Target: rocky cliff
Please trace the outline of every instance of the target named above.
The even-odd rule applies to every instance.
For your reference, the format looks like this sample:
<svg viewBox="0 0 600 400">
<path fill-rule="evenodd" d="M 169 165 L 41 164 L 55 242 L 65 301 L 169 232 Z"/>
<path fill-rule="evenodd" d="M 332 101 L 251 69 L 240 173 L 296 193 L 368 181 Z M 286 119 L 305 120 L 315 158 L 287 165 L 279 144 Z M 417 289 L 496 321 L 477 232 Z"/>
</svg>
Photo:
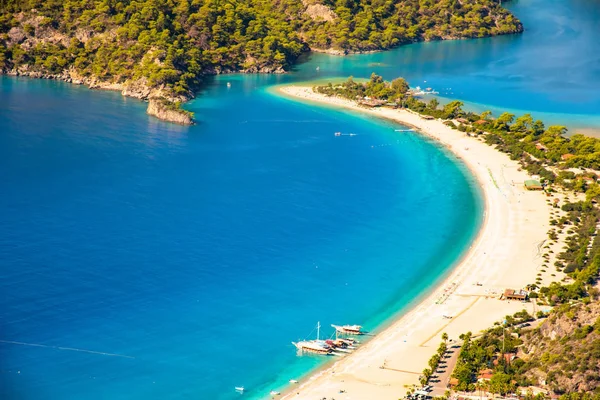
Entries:
<svg viewBox="0 0 600 400">
<path fill-rule="evenodd" d="M 527 377 L 540 385 L 545 385 L 556 393 L 592 393 L 600 390 L 600 303 L 594 301 L 588 304 L 576 304 L 559 306 L 540 327 L 523 336 L 524 341 L 518 356 L 527 362 L 523 369 Z"/>
<path fill-rule="evenodd" d="M 171 106 L 169 105 L 174 103 L 168 103 L 161 99 L 150 99 L 147 110 L 148 114 L 156 117 L 162 120 L 175 123 L 182 125 L 190 125 L 195 124 L 190 113 L 186 111 Z"/>
<path fill-rule="evenodd" d="M 98 80 L 98 78 L 82 76 L 73 68 L 69 68 L 58 74 L 52 74 L 29 70 L 26 65 L 19 68 L 6 71 L 6 75 L 13 76 L 18 76 L 45 79 L 61 80 L 72 84 L 87 85 L 90 89 L 101 90 L 110 90 L 119 91 L 124 96 L 136 98 L 142 100 L 149 100 L 147 113 L 160 119 L 184 125 L 189 125 L 193 124 L 193 120 L 188 112 L 174 107 L 171 105 L 189 100 L 187 97 L 181 96 L 176 97 L 163 87 L 150 87 L 147 83 L 146 79 L 142 78 L 137 80 L 128 80 L 122 83 Z"/>
</svg>

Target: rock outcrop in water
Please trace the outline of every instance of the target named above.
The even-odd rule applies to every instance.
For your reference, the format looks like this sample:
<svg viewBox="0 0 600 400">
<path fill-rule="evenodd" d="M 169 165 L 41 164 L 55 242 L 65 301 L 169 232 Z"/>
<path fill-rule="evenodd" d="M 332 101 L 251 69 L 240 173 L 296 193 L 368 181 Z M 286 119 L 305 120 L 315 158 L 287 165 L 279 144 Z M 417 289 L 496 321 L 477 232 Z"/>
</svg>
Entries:
<svg viewBox="0 0 600 400">
<path fill-rule="evenodd" d="M 147 113 L 162 120 L 183 125 L 192 125 L 194 122 L 192 117 L 192 113 L 181 109 L 178 104 L 189 99 L 183 96 L 176 97 L 172 96 L 171 92 L 163 87 L 151 87 L 144 78 L 137 80 L 129 80 L 121 83 L 102 81 L 94 77 L 81 76 L 73 67 L 58 74 L 49 74 L 38 71 L 31 71 L 26 66 L 24 67 L 7 71 L 5 75 L 14 76 L 19 76 L 44 79 L 59 80 L 74 84 L 85 85 L 91 89 L 120 91 L 123 96 L 131 97 L 149 101 Z"/>
<path fill-rule="evenodd" d="M 170 106 L 174 103 L 168 103 L 161 99 L 150 99 L 147 110 L 148 114 L 156 117 L 162 120 L 175 123 L 182 125 L 192 125 L 194 122 L 189 112 Z"/>
</svg>

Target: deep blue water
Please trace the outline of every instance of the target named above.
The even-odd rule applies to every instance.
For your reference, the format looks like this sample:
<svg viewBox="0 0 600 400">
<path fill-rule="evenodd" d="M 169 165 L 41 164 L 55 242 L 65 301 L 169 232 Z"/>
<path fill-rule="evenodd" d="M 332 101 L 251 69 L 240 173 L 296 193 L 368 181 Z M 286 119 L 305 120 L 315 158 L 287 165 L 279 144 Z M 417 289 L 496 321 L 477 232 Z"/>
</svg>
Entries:
<svg viewBox="0 0 600 400">
<path fill-rule="evenodd" d="M 207 80 L 206 90 L 187 106 L 198 114 L 199 125 L 187 128 L 163 123 L 145 115 L 145 104 L 113 93 L 99 92 L 55 82 L 0 77 L 0 338 L 0 393 L 1 399 L 94 399 L 237 398 L 232 387 L 245 384 L 250 398 L 260 396 L 318 365 L 320 358 L 297 357 L 290 341 L 306 337 L 319 319 L 325 327 L 332 323 L 361 323 L 373 330 L 420 295 L 447 271 L 474 235 L 480 219 L 480 200 L 465 169 L 436 145 L 413 134 L 396 134 L 394 124 L 276 97 L 269 92 L 275 84 L 352 75 L 363 78 L 376 71 L 391 79 L 402 74 L 415 85 L 422 81 L 476 107 L 532 110 L 576 126 L 593 126 L 600 111 L 598 1 L 529 0 L 510 4 L 529 30 L 523 35 L 480 40 L 417 44 L 382 53 L 342 58 L 313 54 L 286 76 L 230 76 Z M 38 347 L 5 342 L 12 341 L 56 347 Z M 334 137 L 334 131 L 358 135 Z"/>
</svg>

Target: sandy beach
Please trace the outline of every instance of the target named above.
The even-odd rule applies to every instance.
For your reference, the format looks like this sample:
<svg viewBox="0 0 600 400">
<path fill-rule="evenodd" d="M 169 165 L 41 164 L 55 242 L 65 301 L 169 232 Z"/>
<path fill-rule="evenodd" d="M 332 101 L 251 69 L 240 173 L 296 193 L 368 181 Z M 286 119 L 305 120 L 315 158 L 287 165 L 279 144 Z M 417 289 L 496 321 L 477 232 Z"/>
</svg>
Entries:
<svg viewBox="0 0 600 400">
<path fill-rule="evenodd" d="M 476 333 L 488 327 L 505 316 L 523 309 L 533 312 L 533 304 L 498 300 L 505 288 L 519 289 L 534 282 L 543 262 L 542 251 L 549 227 L 550 207 L 544 194 L 525 190 L 522 183 L 529 178 L 527 173 L 519 170 L 518 163 L 479 140 L 447 127 L 439 120 L 427 120 L 409 111 L 384 108 L 366 109 L 348 100 L 316 94 L 310 87 L 286 86 L 278 88 L 281 94 L 302 101 L 317 102 L 353 110 L 388 119 L 411 127 L 444 145 L 467 166 L 479 182 L 485 199 L 485 216 L 479 235 L 470 248 L 445 281 L 420 303 L 355 352 L 305 380 L 285 393 L 284 399 L 361 399 L 396 400 L 406 393 L 407 385 L 418 384 L 419 376 L 440 344 L 442 333 L 446 331 L 451 339 L 457 339 L 460 334 L 469 331 Z"/>
</svg>

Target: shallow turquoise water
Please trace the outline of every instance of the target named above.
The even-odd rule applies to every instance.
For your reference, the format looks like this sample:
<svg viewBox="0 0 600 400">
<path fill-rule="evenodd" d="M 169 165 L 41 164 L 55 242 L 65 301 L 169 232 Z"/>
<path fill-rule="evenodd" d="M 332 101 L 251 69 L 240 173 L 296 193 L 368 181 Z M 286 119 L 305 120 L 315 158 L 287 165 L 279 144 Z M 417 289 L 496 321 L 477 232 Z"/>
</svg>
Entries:
<svg viewBox="0 0 600 400">
<path fill-rule="evenodd" d="M 0 342 L 0 399 L 92 399 L 237 398 L 232 387 L 245 384 L 250 398 L 259 397 L 321 363 L 321 358 L 297 357 L 290 341 L 308 336 L 315 323 L 361 323 L 374 330 L 443 276 L 474 236 L 482 209 L 471 176 L 438 146 L 414 134 L 397 134 L 393 124 L 273 96 L 268 90 L 275 84 L 377 72 L 390 79 L 402 74 L 414 83 L 426 80 L 434 89 L 453 88 L 449 94 L 477 106 L 566 113 L 570 124 L 586 119 L 592 126 L 600 108 L 597 40 L 598 2 L 519 1 L 510 5 L 529 28 L 525 35 L 472 41 L 418 44 L 383 53 L 342 58 L 314 54 L 286 76 L 230 76 L 207 79 L 206 90 L 187 106 L 198 114 L 199 125 L 187 128 L 161 123 L 145 115 L 145 104 L 112 93 L 96 92 L 55 82 L 0 78 L 0 263 L 0 339 L 55 347 L 38 347 Z M 334 137 L 334 131 L 358 135 Z"/>
</svg>

